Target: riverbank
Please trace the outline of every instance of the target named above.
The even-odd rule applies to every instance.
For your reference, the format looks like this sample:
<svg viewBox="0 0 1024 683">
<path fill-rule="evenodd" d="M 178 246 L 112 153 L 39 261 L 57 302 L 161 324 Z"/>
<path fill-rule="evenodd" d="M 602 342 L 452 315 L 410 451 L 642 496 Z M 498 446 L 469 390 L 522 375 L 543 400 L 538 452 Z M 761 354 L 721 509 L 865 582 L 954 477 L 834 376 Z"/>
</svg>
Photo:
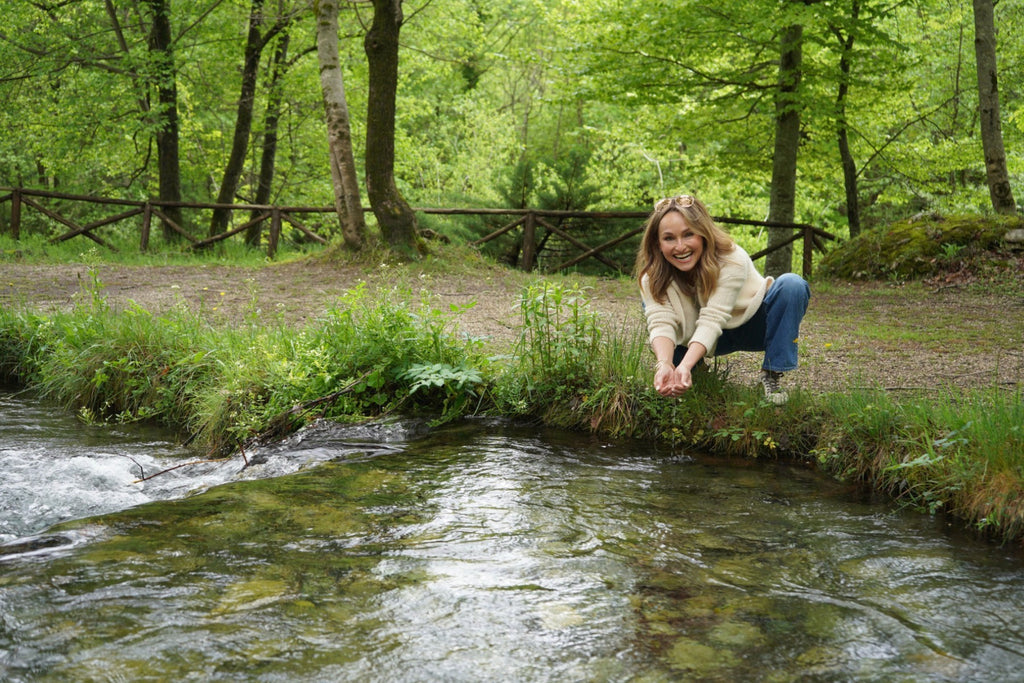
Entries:
<svg viewBox="0 0 1024 683">
<path fill-rule="evenodd" d="M 634 284 L 626 279 L 527 274 L 486 263 L 469 253 L 466 258 L 412 265 L 349 264 L 313 259 L 253 268 L 222 265 L 139 266 L 70 264 L 44 265 L 0 261 L 0 306 L 23 306 L 42 311 L 68 310 L 94 286 L 115 311 L 134 305 L 159 314 L 184 304 L 214 325 L 234 325 L 252 319 L 297 327 L 315 322 L 350 289 L 362 284 L 371 292 L 397 288 L 442 310 L 456 309 L 455 323 L 463 333 L 481 339 L 501 353 L 517 339 L 521 329 L 520 299 L 524 287 L 541 279 L 561 283 L 579 283 L 587 292 L 590 306 L 608 326 L 643 325 Z M 943 279 L 939 281 L 891 282 L 812 282 L 812 300 L 802 328 L 801 367 L 788 378 L 791 385 L 815 393 L 877 388 L 900 394 L 937 394 L 1001 386 L 1009 389 L 1024 382 L 1024 298 L 1020 291 L 1006 291 L 1002 285 L 974 278 L 961 281 Z M 741 352 L 729 358 L 728 366 L 734 380 L 752 385 L 756 380 L 759 357 Z"/>
<path fill-rule="evenodd" d="M 801 337 L 802 368 L 787 378 L 794 393 L 781 409 L 763 403 L 754 385 L 757 357 L 738 354 L 705 375 L 684 399 L 670 403 L 650 391 L 650 364 L 633 285 L 626 280 L 528 275 L 490 265 L 468 256 L 406 266 L 308 261 L 254 268 L 223 266 L 49 266 L 1 263 L 0 367 L 88 419 L 158 419 L 212 453 L 237 452 L 253 439 L 279 436 L 320 415 L 333 420 L 410 411 L 446 420 L 476 411 L 538 421 L 615 437 L 666 440 L 676 449 L 695 448 L 749 457 L 793 457 L 881 490 L 929 513 L 947 513 L 994 536 L 1016 540 L 1024 533 L 1024 441 L 1020 389 L 1024 328 L 1019 291 L 972 282 L 888 284 L 813 283 L 814 297 Z"/>
</svg>

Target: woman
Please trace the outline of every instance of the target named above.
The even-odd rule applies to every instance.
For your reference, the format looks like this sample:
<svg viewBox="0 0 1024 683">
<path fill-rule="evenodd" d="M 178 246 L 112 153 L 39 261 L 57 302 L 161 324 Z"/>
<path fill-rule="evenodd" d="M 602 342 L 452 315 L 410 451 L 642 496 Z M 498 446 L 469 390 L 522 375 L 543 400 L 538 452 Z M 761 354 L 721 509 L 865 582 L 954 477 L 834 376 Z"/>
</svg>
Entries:
<svg viewBox="0 0 1024 683">
<path fill-rule="evenodd" d="M 768 401 L 782 405 L 788 396 L 781 388 L 782 373 L 796 369 L 799 326 L 807 308 L 810 292 L 807 282 L 791 272 L 775 278 L 760 276 L 748 254 L 715 224 L 703 203 L 688 194 L 658 200 L 646 224 L 637 259 L 637 272 L 652 349 L 656 355 L 654 387 L 662 396 L 679 396 L 692 386 L 692 369 L 706 356 L 724 355 L 736 351 L 765 351 L 760 378 Z"/>
</svg>

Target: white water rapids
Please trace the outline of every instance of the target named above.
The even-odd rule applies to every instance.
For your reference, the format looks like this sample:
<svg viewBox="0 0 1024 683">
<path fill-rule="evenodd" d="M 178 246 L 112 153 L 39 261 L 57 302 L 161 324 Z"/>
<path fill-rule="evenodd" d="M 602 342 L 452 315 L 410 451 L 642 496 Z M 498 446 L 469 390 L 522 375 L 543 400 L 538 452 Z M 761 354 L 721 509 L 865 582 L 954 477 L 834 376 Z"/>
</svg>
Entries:
<svg viewBox="0 0 1024 683">
<path fill-rule="evenodd" d="M 59 522 L 105 514 L 157 500 L 180 498 L 230 481 L 283 475 L 339 455 L 339 449 L 373 453 L 389 449 L 388 442 L 408 436 L 404 428 L 379 426 L 328 430 L 334 437 L 320 429 L 316 446 L 304 448 L 305 431 L 275 445 L 243 456 L 240 452 L 216 462 L 205 462 L 202 454 L 187 450 L 157 428 L 134 425 L 86 425 L 67 412 L 22 394 L 0 391 L 0 543 L 36 534 Z"/>
</svg>

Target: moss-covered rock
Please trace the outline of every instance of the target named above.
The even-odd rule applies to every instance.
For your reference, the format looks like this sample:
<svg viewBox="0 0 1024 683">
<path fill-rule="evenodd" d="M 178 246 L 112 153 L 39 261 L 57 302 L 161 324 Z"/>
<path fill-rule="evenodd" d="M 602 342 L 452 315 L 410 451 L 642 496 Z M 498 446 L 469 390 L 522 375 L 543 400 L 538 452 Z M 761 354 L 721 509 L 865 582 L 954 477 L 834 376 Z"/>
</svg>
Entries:
<svg viewBox="0 0 1024 683">
<path fill-rule="evenodd" d="M 937 214 L 927 214 L 914 217 L 908 220 L 866 231 L 832 249 L 822 260 L 819 273 L 824 276 L 845 279 L 882 279 L 893 277 L 904 279 L 923 277 L 933 273 L 951 259 L 1000 248 L 1004 236 L 1011 229 L 1024 228 L 1024 219 L 1018 217 L 970 216 L 943 217 Z"/>
</svg>

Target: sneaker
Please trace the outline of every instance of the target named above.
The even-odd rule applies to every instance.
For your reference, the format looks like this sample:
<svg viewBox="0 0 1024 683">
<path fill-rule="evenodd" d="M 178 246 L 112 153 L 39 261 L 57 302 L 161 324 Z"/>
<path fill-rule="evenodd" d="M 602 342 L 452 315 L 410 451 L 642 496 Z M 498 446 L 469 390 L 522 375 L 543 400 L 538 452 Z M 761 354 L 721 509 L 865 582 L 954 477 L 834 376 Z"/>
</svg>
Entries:
<svg viewBox="0 0 1024 683">
<path fill-rule="evenodd" d="M 760 382 L 764 388 L 766 400 L 776 405 L 784 404 L 788 400 L 788 395 L 781 387 L 781 380 L 784 373 L 768 370 L 761 369 Z"/>
</svg>

